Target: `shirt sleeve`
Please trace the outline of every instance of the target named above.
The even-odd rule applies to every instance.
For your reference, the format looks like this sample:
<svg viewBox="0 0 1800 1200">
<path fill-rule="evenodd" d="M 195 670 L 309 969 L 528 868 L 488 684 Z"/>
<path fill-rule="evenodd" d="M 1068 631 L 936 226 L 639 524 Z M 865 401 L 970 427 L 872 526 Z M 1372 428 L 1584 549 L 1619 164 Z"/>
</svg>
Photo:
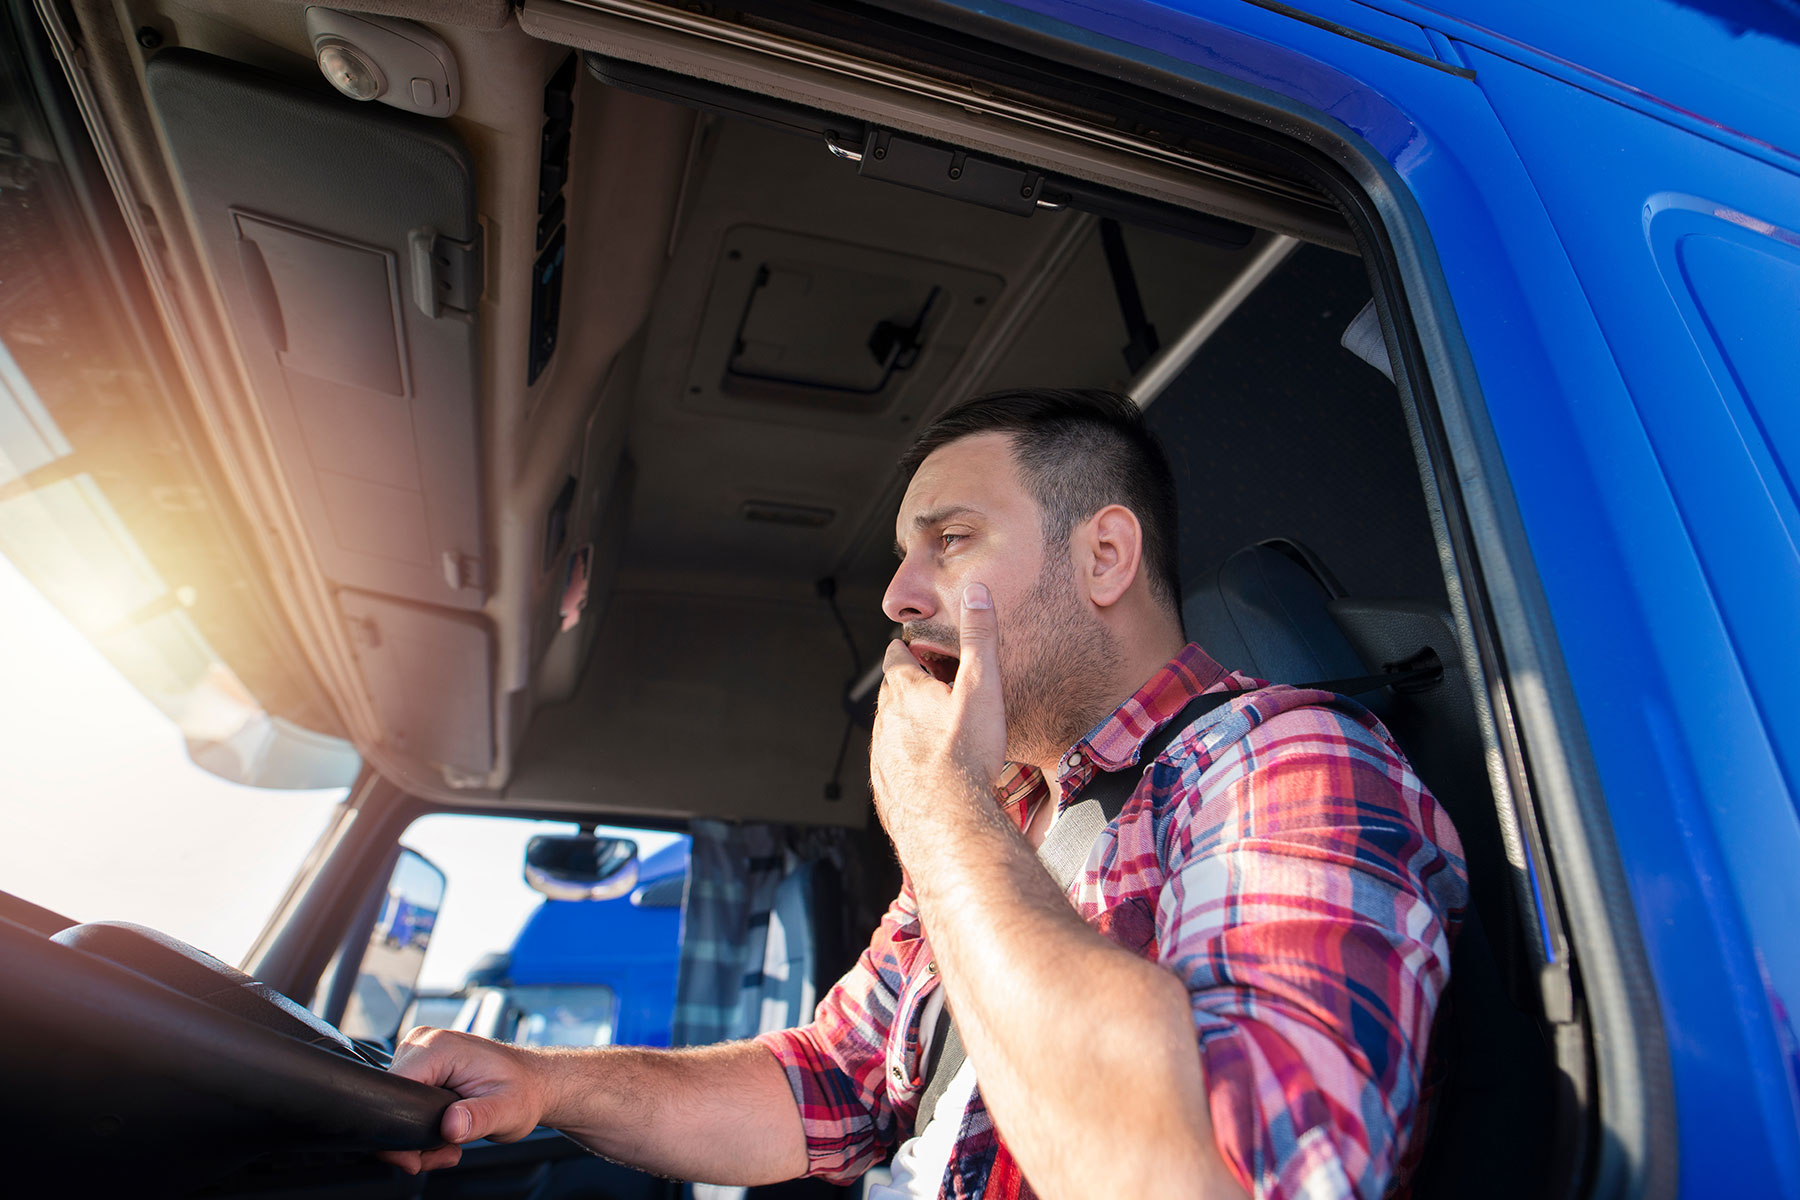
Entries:
<svg viewBox="0 0 1800 1200">
<path fill-rule="evenodd" d="M 757 1041 L 771 1051 L 783 1068 L 798 1105 L 807 1144 L 808 1174 L 842 1184 L 854 1182 L 868 1167 L 881 1160 L 896 1144 L 899 1123 L 911 1119 L 911 1111 L 901 1111 L 890 1094 L 885 1066 L 887 1044 L 911 961 L 922 945 L 916 902 L 907 886 L 890 906 L 857 964 L 822 997 L 809 1026 L 758 1035 Z"/>
<path fill-rule="evenodd" d="M 1336 709 L 1297 708 L 1275 713 L 1184 783 L 1168 836 L 1168 872 L 1158 903 L 1159 958 L 1188 985 L 1216 1141 L 1239 1182 L 1260 1198 L 1382 1197 L 1393 1179 L 1417 1119 L 1429 1038 L 1449 969 L 1450 940 L 1468 897 L 1461 845 L 1447 816 L 1381 733 Z"/>
</svg>

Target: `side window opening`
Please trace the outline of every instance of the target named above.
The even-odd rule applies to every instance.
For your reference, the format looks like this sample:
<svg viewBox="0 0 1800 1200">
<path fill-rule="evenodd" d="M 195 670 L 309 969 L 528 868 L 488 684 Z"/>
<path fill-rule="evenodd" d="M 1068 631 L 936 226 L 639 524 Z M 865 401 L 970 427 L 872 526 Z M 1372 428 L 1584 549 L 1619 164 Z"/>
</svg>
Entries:
<svg viewBox="0 0 1800 1200">
<path fill-rule="evenodd" d="M 1529 830 L 1534 821 L 1520 772 L 1490 773 L 1490 762 L 1518 762 L 1518 746 L 1496 742 L 1492 681 L 1477 674 L 1497 665 L 1488 647 L 1479 580 L 1452 577 L 1475 562 L 1428 382 L 1421 372 L 1385 232 L 1345 194 L 1356 186 L 1338 174 L 1319 186 L 1351 220 L 1361 257 L 1306 246 L 1207 338 L 1149 413 L 1170 442 L 1183 490 L 1183 587 L 1232 589 L 1232 565 L 1274 555 L 1295 567 L 1317 593 L 1317 616 L 1368 672 L 1397 668 L 1427 647 L 1444 668 L 1431 693 L 1383 695 L 1373 701 L 1467 836 L 1475 903 L 1493 947 L 1475 932 L 1463 943 L 1486 969 L 1459 972 L 1491 1004 L 1456 1004 L 1461 1030 L 1446 1036 L 1487 1053 L 1462 1055 L 1476 1092 L 1499 1078 L 1505 1086 L 1491 1091 L 1515 1132 L 1523 1118 L 1577 1128 L 1588 1065 L 1579 1008 L 1554 975 L 1546 970 L 1546 941 L 1558 937 L 1558 909 Z M 1437 1136 L 1439 1165 L 1426 1167 L 1426 1191 L 1454 1193 L 1471 1163 L 1505 1163 L 1531 1188 L 1580 1172 L 1580 1150 L 1549 1136 L 1525 1138 L 1543 1158 L 1464 1139 L 1472 1120 L 1464 1114 L 1459 1129 Z M 1372 300 L 1403 349 L 1387 380 L 1338 341 Z M 1318 176 L 1335 169 L 1296 145 L 1270 156 L 1285 169 Z M 1252 673 L 1289 683 L 1360 672 Z M 1165 111 L 1154 100 L 1145 107 L 1181 127 L 1209 118 Z M 1123 113 L 1144 96 L 1107 96 Z"/>
</svg>

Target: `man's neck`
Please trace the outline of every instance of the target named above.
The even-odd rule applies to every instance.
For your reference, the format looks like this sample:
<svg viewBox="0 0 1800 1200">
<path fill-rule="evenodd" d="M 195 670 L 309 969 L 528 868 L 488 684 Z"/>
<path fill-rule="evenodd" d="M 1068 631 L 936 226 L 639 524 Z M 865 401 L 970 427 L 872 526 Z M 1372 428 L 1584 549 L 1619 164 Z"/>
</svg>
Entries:
<svg viewBox="0 0 1800 1200">
<path fill-rule="evenodd" d="M 1084 715 L 1076 737 L 1082 736 L 1110 716 L 1187 645 L 1178 630 L 1171 630 L 1164 636 L 1153 640 L 1145 639 L 1141 650 L 1121 659 L 1111 676 L 1111 686 L 1106 689 L 1107 700 L 1095 705 L 1093 711 Z M 1065 745 L 1044 752 L 1055 757 L 1031 763 L 1040 771 L 1049 790 L 1048 802 L 1053 808 L 1059 803 L 1061 791 L 1058 771 L 1062 757 L 1070 747 Z"/>
</svg>

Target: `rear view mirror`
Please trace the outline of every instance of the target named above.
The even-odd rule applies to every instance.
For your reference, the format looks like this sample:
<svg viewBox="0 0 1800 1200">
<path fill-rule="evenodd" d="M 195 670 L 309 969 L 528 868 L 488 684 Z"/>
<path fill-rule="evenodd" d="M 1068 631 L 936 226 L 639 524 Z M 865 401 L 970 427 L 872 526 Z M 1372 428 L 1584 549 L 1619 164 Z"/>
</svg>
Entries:
<svg viewBox="0 0 1800 1200">
<path fill-rule="evenodd" d="M 601 837 L 588 833 L 568 835 L 540 835 L 532 837 L 525 848 L 524 880 L 535 890 L 554 900 L 603 900 L 625 895 L 635 888 L 639 876 L 636 843 L 628 839 Z"/>
</svg>

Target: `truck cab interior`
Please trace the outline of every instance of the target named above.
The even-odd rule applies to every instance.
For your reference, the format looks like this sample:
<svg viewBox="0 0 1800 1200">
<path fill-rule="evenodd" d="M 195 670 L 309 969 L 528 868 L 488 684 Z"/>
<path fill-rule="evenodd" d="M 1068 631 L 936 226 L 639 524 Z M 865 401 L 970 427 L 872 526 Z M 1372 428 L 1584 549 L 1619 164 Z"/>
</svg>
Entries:
<svg viewBox="0 0 1800 1200">
<path fill-rule="evenodd" d="M 1577 1194 L 1594 1168 L 1590 1035 L 1446 438 L 1413 329 L 1426 314 L 1395 286 L 1387 230 L 1359 177 L 1305 129 L 1276 128 L 1216 96 L 1173 94 L 1022 36 L 1011 41 L 922 5 L 371 0 L 357 13 L 221 0 L 12 2 L 8 12 L 16 148 L 38 164 L 33 204 L 14 204 L 8 270 L 42 276 L 39 300 L 0 329 L 69 447 L 3 485 L 7 500 L 88 479 L 164 579 L 192 585 L 184 615 L 280 735 L 253 757 L 195 734 L 192 753 L 271 787 L 302 777 L 348 742 L 364 769 L 240 974 L 165 941 L 93 931 L 17 900 L 2 906 L 6 1074 L 34 1099 L 6 1110 L 24 1175 L 79 1192 L 129 1181 L 201 1195 L 672 1195 L 676 1185 L 591 1159 L 554 1136 L 481 1149 L 423 1191 L 366 1152 L 431 1139 L 443 1094 L 384 1076 L 378 1051 L 340 1038 L 314 1011 L 328 969 L 419 813 L 463 811 L 683 826 L 693 820 L 850 829 L 873 866 L 837 881 L 847 907 L 879 910 L 896 878 L 871 812 L 864 764 L 903 450 L 917 429 L 960 398 L 1014 386 L 1111 388 L 1136 398 L 1169 451 L 1182 495 L 1180 566 L 1189 636 L 1227 666 L 1281 683 L 1412 671 L 1413 683 L 1366 693 L 1458 823 L 1475 896 L 1439 1035 L 1452 1066 L 1418 1190 L 1428 1195 Z M 31 358 L 20 331 L 59 311 L 65 349 Z M 398 37 L 442 69 L 402 80 L 384 40 Z M 168 614 L 149 604 L 133 618 L 143 633 Z"/>
</svg>

